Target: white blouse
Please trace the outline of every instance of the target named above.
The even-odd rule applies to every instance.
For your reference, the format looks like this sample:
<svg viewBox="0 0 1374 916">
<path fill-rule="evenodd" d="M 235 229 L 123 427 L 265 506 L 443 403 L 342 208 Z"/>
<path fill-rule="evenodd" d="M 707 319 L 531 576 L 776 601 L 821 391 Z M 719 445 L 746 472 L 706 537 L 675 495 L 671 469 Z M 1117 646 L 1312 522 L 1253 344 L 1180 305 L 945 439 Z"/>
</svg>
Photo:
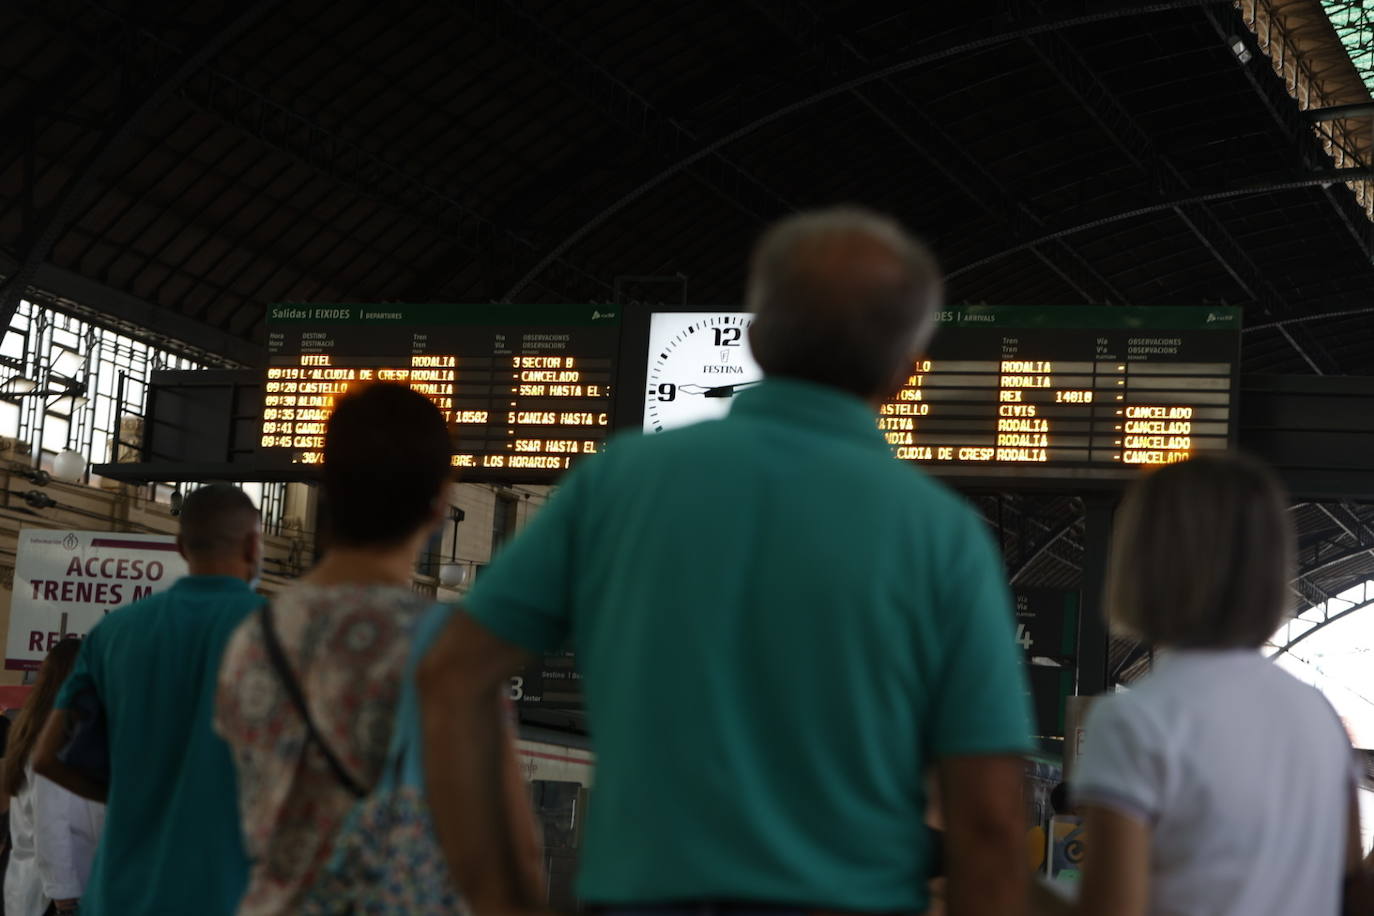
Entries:
<svg viewBox="0 0 1374 916">
<path fill-rule="evenodd" d="M 1253 650 L 1184 650 L 1162 655 L 1151 674 L 1125 692 L 1096 701 L 1086 722 L 1084 754 L 1072 783 L 1076 802 L 1100 806 L 1151 827 L 1149 913 L 1159 916 L 1256 916 L 1263 913 L 1335 916 L 1340 910 L 1350 802 L 1357 784 L 1353 753 L 1342 724 L 1323 696 Z"/>
<path fill-rule="evenodd" d="M 4 880 L 4 913 L 8 916 L 42 916 L 50 900 L 80 898 L 89 876 L 105 815 L 104 805 L 86 800 L 43 777 L 34 774 L 31 765 L 26 768 L 26 779 L 20 793 L 11 799 L 9 821 L 12 849 Z"/>
</svg>

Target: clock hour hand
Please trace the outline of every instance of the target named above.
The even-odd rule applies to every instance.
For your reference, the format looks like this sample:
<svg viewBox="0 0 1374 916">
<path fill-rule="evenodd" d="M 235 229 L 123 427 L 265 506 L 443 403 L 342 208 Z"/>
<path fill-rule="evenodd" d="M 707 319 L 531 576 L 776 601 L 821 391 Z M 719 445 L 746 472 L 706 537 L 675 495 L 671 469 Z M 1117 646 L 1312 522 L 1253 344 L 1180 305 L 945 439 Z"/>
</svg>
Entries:
<svg viewBox="0 0 1374 916">
<path fill-rule="evenodd" d="M 704 392 L 704 396 L 710 398 L 727 398 L 732 397 L 739 391 L 760 384 L 762 379 L 737 383 L 713 387 L 708 389 Z"/>
<path fill-rule="evenodd" d="M 759 384 L 763 380 L 754 380 L 745 382 L 709 387 L 690 383 L 677 386 L 677 393 L 692 395 L 699 395 L 710 398 L 730 398 L 739 390 Z"/>
</svg>

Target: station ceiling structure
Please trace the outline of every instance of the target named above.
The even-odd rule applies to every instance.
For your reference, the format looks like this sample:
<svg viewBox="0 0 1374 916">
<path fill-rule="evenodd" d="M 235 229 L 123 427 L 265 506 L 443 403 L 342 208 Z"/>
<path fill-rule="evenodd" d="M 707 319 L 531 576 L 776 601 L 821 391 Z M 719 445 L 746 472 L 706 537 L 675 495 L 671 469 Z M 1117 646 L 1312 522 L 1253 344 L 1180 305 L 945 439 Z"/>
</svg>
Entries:
<svg viewBox="0 0 1374 916">
<path fill-rule="evenodd" d="M 262 358 L 267 304 L 286 301 L 612 302 L 661 296 L 699 303 L 738 302 L 749 243 L 771 219 L 804 207 L 852 201 L 892 212 L 930 241 L 948 272 L 951 302 L 1010 304 L 1242 305 L 1246 313 L 1243 372 L 1366 375 L 1374 373 L 1374 213 L 1371 17 L 1364 4 L 1323 0 L 1023 0 L 929 4 L 876 0 L 724 0 L 667 6 L 629 2 L 280 0 L 183 4 L 156 0 L 18 0 L 0 9 L 0 327 L 23 296 L 162 342 L 211 365 L 252 365 Z M 1374 508 L 1323 504 L 1296 509 L 1311 570 L 1297 586 L 1310 603 L 1374 572 Z M 1028 507 L 1025 577 L 1049 583 L 1072 576 L 1079 544 L 1067 507 Z"/>
</svg>

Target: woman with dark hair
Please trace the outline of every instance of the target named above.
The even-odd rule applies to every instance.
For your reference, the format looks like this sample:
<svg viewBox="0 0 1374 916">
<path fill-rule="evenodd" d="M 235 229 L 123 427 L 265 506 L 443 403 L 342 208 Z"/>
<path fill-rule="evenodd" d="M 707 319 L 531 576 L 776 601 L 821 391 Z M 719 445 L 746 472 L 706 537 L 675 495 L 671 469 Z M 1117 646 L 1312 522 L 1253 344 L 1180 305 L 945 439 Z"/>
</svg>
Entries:
<svg viewBox="0 0 1374 916">
<path fill-rule="evenodd" d="M 62 640 L 46 656 L 33 688 L 9 734 L 7 751 L 0 769 L 0 781 L 10 801 L 11 856 L 4 877 L 4 911 L 7 916 L 42 916 L 45 912 L 75 913 L 90 871 L 104 818 L 104 806 L 81 798 L 32 771 L 31 758 L 36 741 L 52 709 L 59 689 L 74 667 L 81 643 L 75 638 Z"/>
<path fill-rule="evenodd" d="M 1295 914 L 1333 916 L 1340 912 L 1342 880 L 1359 867 L 1356 761 L 1341 723 L 1321 694 L 1288 674 L 1259 652 L 1287 613 L 1295 550 L 1286 497 L 1274 474 L 1256 460 L 1215 453 L 1153 471 L 1131 486 L 1118 514 L 1110 554 L 1105 607 L 1115 631 L 1136 636 L 1160 650 L 1153 672 L 1128 691 L 1098 700 L 1086 721 L 1086 747 L 1070 786 L 1070 800 L 1085 816 L 1086 857 L 1078 902 L 1070 905 L 1037 888 L 1039 912 L 1107 916 Z"/>
<path fill-rule="evenodd" d="M 238 912 L 243 916 L 286 916 L 315 905 L 311 893 L 326 878 L 336 835 L 361 798 L 370 794 L 382 776 L 416 624 L 434 602 L 412 589 L 416 558 L 445 516 L 451 479 L 451 439 L 442 414 L 427 398 L 401 385 L 374 384 L 350 391 L 337 404 L 327 427 L 323 468 L 323 555 L 316 567 L 241 625 L 229 643 L 221 668 L 215 727 L 231 746 L 239 776 L 241 820 L 252 864 L 249 886 Z"/>
<path fill-rule="evenodd" d="M 427 398 L 400 385 L 375 384 L 350 392 L 337 403 L 326 432 L 323 475 L 323 555 L 315 568 L 269 603 L 270 629 L 290 675 L 297 683 L 322 741 L 312 740 L 271 657 L 262 620 L 254 614 L 234 633 L 222 663 L 216 725 L 233 750 L 239 777 L 241 818 L 252 866 L 248 889 L 239 909 L 241 916 L 295 913 L 331 853 L 331 839 L 357 798 L 350 784 L 367 788 L 377 781 L 388 745 L 411 628 L 432 602 L 412 589 L 416 558 L 443 517 L 451 474 L 451 440 L 441 413 Z"/>
</svg>

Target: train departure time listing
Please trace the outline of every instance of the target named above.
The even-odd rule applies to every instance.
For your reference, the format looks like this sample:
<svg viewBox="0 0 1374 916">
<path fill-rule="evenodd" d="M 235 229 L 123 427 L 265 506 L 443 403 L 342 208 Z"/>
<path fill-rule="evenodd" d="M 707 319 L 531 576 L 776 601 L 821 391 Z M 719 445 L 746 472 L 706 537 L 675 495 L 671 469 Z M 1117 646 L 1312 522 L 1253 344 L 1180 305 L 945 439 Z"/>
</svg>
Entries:
<svg viewBox="0 0 1374 916">
<path fill-rule="evenodd" d="M 878 427 L 899 458 L 952 473 L 1034 475 L 1106 472 L 1111 477 L 1130 467 L 1178 462 L 1201 450 L 1225 448 L 1231 439 L 1241 311 L 1226 307 L 964 306 L 941 311 L 934 340 L 891 399 L 879 405 Z M 745 347 L 752 316 L 740 311 L 655 312 L 649 323 L 642 427 L 650 433 L 725 412 L 733 396 L 757 383 L 761 374 Z M 722 369 L 732 367 L 739 378 L 722 377 Z"/>
<path fill-rule="evenodd" d="M 356 384 L 378 381 L 401 383 L 426 396 L 441 410 L 455 437 L 455 467 L 547 475 L 568 469 L 578 456 L 596 453 L 609 431 L 619 316 L 614 306 L 421 305 L 277 305 L 269 310 L 268 351 L 260 448 L 306 465 L 321 462 L 327 420 L 337 399 Z"/>
</svg>

